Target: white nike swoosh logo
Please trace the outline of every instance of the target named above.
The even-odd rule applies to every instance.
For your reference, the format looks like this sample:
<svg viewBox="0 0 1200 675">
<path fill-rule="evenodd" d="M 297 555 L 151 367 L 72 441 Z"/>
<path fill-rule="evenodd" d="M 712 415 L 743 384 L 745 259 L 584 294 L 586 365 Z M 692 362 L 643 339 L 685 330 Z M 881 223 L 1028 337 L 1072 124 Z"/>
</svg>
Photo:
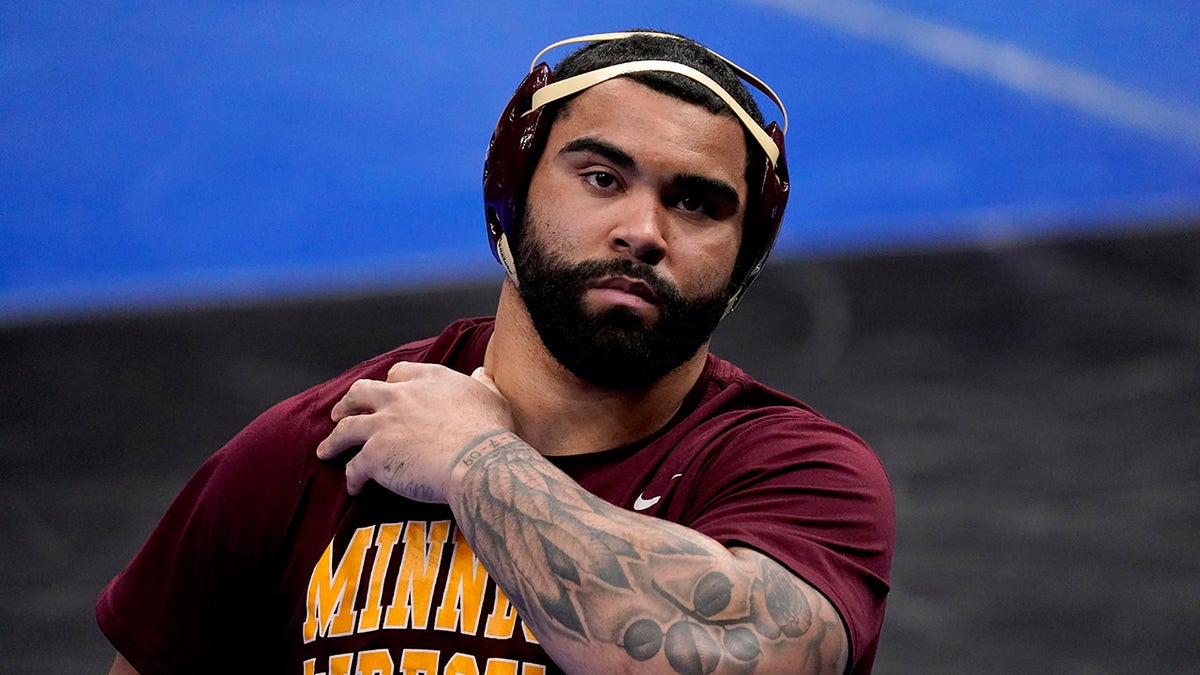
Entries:
<svg viewBox="0 0 1200 675">
<path fill-rule="evenodd" d="M 641 511 L 646 509 L 656 504 L 661 498 L 661 496 L 656 496 L 651 499 L 645 499 L 641 493 L 635 500 L 633 507 L 634 510 Z"/>
<path fill-rule="evenodd" d="M 633 509 L 637 511 L 641 511 L 651 507 L 659 502 L 661 498 L 661 495 L 648 499 L 644 498 L 644 493 L 640 493 L 633 504 Z M 677 473 L 671 477 L 671 480 L 675 480 L 683 474 L 681 473 Z"/>
</svg>

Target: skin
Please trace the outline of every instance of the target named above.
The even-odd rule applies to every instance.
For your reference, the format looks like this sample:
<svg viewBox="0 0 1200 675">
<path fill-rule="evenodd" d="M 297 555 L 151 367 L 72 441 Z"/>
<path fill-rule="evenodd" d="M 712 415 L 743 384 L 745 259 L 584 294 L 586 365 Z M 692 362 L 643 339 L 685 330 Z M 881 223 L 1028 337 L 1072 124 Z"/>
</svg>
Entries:
<svg viewBox="0 0 1200 675">
<path fill-rule="evenodd" d="M 708 673 L 839 673 L 845 670 L 849 647 L 838 613 L 823 596 L 778 563 L 749 548 L 727 547 L 686 527 L 616 507 L 590 494 L 544 457 L 595 452 L 642 439 L 667 423 L 701 373 L 708 347 L 642 391 L 603 391 L 573 376 L 545 350 L 511 281 L 505 280 L 483 368 L 468 376 L 434 364 L 397 363 L 385 381 L 358 380 L 331 412 L 337 426 L 316 450 L 323 460 L 362 445 L 346 468 L 348 490 L 356 495 L 369 480 L 408 498 L 448 504 L 471 546 L 555 662 L 569 672 Z M 528 201 L 539 242 L 570 261 L 629 256 L 647 263 L 685 295 L 695 297 L 723 287 L 730 278 L 740 240 L 747 190 L 744 175 L 746 148 L 740 123 L 623 79 L 598 84 L 577 97 L 555 123 L 530 185 Z M 591 310 L 625 304 L 651 324 L 659 318 L 657 305 L 616 278 L 586 292 L 584 301 Z M 112 673 L 133 673 L 119 656 Z"/>
<path fill-rule="evenodd" d="M 118 653 L 110 670 L 110 675 L 137 675 L 137 671 L 133 667 L 122 655 Z"/>
</svg>

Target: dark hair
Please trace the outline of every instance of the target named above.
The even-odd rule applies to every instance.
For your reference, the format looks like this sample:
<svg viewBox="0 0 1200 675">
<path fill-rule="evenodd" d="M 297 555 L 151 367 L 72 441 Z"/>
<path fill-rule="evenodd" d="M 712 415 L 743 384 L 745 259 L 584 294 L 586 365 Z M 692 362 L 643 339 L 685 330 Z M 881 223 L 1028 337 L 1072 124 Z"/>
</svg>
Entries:
<svg viewBox="0 0 1200 675">
<path fill-rule="evenodd" d="M 665 37 L 637 34 L 618 40 L 591 43 L 567 56 L 555 66 L 553 73 L 556 81 L 616 64 L 644 60 L 657 60 L 670 61 L 692 67 L 713 79 L 742 106 L 761 127 L 765 124 L 757 104 L 735 72 L 726 62 L 699 43 L 680 35 L 645 29 L 630 29 L 635 33 L 659 33 Z M 686 102 L 702 106 L 711 112 L 737 118 L 732 110 L 711 90 L 690 78 L 671 72 L 642 71 L 625 76 L 653 89 Z M 554 112 L 555 116 L 570 104 L 568 99 Z"/>
</svg>

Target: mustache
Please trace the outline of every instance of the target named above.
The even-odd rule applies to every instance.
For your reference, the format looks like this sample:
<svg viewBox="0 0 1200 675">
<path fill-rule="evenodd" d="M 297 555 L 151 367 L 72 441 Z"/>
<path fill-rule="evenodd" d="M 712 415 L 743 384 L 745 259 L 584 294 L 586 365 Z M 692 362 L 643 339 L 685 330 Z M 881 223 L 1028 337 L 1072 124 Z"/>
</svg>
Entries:
<svg viewBox="0 0 1200 675">
<path fill-rule="evenodd" d="M 585 282 L 612 276 L 623 276 L 643 282 L 662 300 L 668 302 L 682 300 L 682 295 L 675 285 L 659 276 L 651 265 L 628 258 L 621 257 L 604 260 L 587 260 L 575 266 L 574 272 L 581 281 Z"/>
</svg>

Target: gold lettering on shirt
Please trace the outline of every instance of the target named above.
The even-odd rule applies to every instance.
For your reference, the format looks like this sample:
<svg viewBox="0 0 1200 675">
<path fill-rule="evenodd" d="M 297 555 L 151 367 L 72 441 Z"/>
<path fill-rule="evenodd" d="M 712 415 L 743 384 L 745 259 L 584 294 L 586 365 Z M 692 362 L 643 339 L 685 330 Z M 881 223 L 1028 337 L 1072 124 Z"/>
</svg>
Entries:
<svg viewBox="0 0 1200 675">
<path fill-rule="evenodd" d="M 394 664 L 389 650 L 385 649 L 372 650 L 359 652 L 356 662 L 355 675 L 392 675 L 395 671 Z"/>
<path fill-rule="evenodd" d="M 303 675 L 361 675 L 380 675 L 394 673 L 398 675 L 480 675 L 478 662 L 475 656 L 463 653 L 454 653 L 447 661 L 444 667 L 440 667 L 441 653 L 435 650 L 415 649 L 403 649 L 397 668 L 389 651 L 385 649 L 372 650 L 332 655 L 327 658 L 327 670 L 317 671 L 317 660 L 310 658 L 303 663 Z M 546 675 L 546 666 L 539 664 L 499 658 L 491 658 L 486 661 L 483 675 L 540 675 Z"/>
<path fill-rule="evenodd" d="M 533 644 L 537 642 L 504 592 L 494 584 L 468 542 L 449 520 L 387 523 L 357 528 L 343 548 L 332 539 L 314 566 L 308 582 L 303 637 L 305 645 L 323 639 L 394 630 L 437 630 L 496 641 L 521 640 Z M 381 634 L 368 645 L 376 648 L 336 653 L 327 646 L 314 648 L 325 656 L 304 660 L 302 675 L 521 675 L 545 675 L 545 665 L 484 654 L 475 655 L 464 641 L 462 650 L 453 653 L 427 649 L 418 632 L 395 645 L 389 645 L 390 637 Z"/>
<path fill-rule="evenodd" d="M 402 654 L 400 665 L 399 675 L 434 675 L 439 672 L 440 652 L 435 650 L 415 649 L 405 649 Z"/>
<path fill-rule="evenodd" d="M 373 538 L 375 527 L 363 527 L 356 531 L 335 570 L 332 564 L 333 552 L 333 541 L 326 549 L 314 569 L 309 581 L 307 597 L 307 618 L 304 624 L 304 642 L 309 643 L 319 637 L 334 637 L 352 634 L 354 626 L 355 611 L 353 606 L 358 594 L 358 584 L 362 575 L 365 553 Z"/>
<path fill-rule="evenodd" d="M 404 546 L 400 568 L 397 572 L 393 600 L 387 611 L 385 622 L 385 628 L 402 628 L 409 627 L 423 629 L 427 627 L 433 599 L 433 590 L 441 564 L 443 550 L 449 534 L 450 521 L 437 521 L 430 523 L 411 520 L 404 529 Z"/>
<path fill-rule="evenodd" d="M 378 629 L 382 612 L 382 596 L 385 574 L 391 558 L 392 551 L 399 535 L 400 525 L 393 523 L 379 526 L 375 542 L 375 555 L 368 588 L 368 595 L 364 606 L 359 616 L 357 632 L 365 632 Z"/>
<path fill-rule="evenodd" d="M 487 586 L 488 576 L 486 571 L 479 562 L 470 546 L 461 533 L 456 530 L 452 558 L 447 581 L 435 621 L 435 628 L 442 630 L 456 630 L 468 634 L 476 634 L 482 610 L 484 592 Z"/>
</svg>

